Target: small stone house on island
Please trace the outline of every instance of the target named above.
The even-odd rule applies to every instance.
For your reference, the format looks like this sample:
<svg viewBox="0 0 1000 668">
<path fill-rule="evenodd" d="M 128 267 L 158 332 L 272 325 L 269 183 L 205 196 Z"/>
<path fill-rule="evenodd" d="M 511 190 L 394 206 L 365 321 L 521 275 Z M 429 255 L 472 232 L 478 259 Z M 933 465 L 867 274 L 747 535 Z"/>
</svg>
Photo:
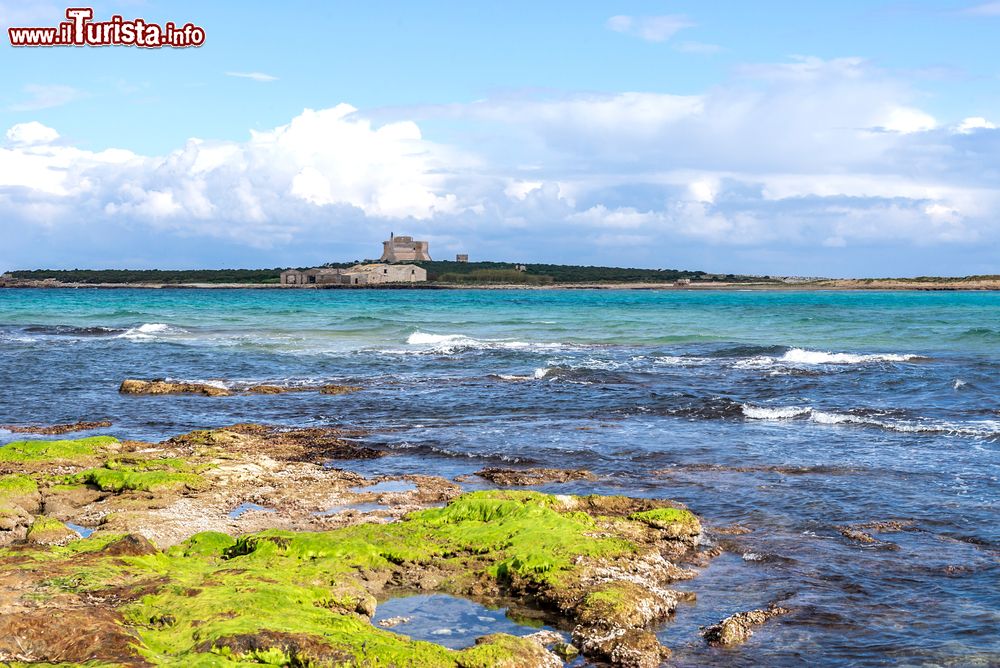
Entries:
<svg viewBox="0 0 1000 668">
<path fill-rule="evenodd" d="M 381 264 L 361 264 L 348 268 L 320 268 L 300 270 L 290 269 L 282 272 L 280 281 L 282 285 L 293 286 L 328 285 L 351 285 L 360 286 L 384 284 L 425 282 L 427 278 L 426 270 L 415 265 L 393 265 Z"/>
</svg>

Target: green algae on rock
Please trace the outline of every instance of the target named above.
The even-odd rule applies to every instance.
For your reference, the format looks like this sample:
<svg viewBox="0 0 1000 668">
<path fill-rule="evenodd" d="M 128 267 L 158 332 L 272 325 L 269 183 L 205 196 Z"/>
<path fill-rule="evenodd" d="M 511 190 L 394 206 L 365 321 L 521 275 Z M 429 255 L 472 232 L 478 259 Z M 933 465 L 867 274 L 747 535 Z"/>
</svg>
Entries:
<svg viewBox="0 0 1000 668">
<path fill-rule="evenodd" d="M 26 540 L 30 543 L 42 545 L 60 545 L 78 538 L 78 534 L 57 519 L 45 516 L 36 516 L 26 535 Z"/>
<path fill-rule="evenodd" d="M 95 455 L 106 446 L 117 444 L 118 440 L 109 436 L 94 436 L 85 438 L 47 441 L 15 441 L 0 447 L 0 464 L 7 463 L 31 462 L 78 461 Z"/>
<path fill-rule="evenodd" d="M 236 538 L 217 532 L 204 532 L 161 552 L 141 539 L 101 536 L 47 549 L 19 547 L 0 550 L 0 590 L 7 580 L 31 583 L 31 595 L 58 609 L 99 608 L 102 619 L 120 618 L 122 631 L 137 638 L 129 654 L 122 654 L 121 643 L 110 643 L 115 652 L 88 656 L 87 660 L 127 663 L 220 666 L 263 661 L 289 665 L 432 666 L 558 666 L 562 661 L 536 641 L 500 634 L 485 636 L 474 646 L 460 651 L 398 635 L 370 624 L 377 596 L 399 589 L 420 588 L 486 600 L 502 598 L 541 610 L 563 625 L 575 625 L 574 640 L 584 653 L 621 666 L 657 666 L 666 653 L 648 628 L 670 613 L 678 598 L 666 587 L 678 570 L 667 559 L 681 559 L 696 546 L 698 538 L 628 517 L 659 502 L 616 497 L 614 516 L 592 511 L 602 504 L 593 497 L 553 496 L 530 492 L 489 491 L 464 494 L 443 507 L 413 512 L 396 523 L 355 525 L 323 532 L 270 530 Z M 0 639 L 0 657 L 16 638 Z M 54 614 L 44 623 L 56 627 L 63 622 Z M 39 637 L 55 637 L 50 628 L 41 630 Z M 64 654 L 62 660 L 84 659 Z"/>
</svg>

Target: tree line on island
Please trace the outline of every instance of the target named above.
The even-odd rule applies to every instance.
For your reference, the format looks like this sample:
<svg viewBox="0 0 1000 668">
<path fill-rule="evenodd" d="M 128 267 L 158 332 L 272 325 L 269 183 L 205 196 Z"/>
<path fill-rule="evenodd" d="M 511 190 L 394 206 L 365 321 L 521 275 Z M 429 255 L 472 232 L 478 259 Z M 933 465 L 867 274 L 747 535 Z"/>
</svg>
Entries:
<svg viewBox="0 0 1000 668">
<path fill-rule="evenodd" d="M 755 277 L 730 274 L 710 274 L 702 271 L 543 264 L 527 264 L 517 265 L 501 262 L 424 261 L 412 263 L 427 269 L 429 281 L 453 284 L 512 284 L 535 285 L 567 283 L 607 283 L 674 282 L 685 279 L 694 282 L 760 282 L 771 277 Z M 190 270 L 128 269 L 17 270 L 8 272 L 11 278 L 37 281 L 52 280 L 64 283 L 101 284 L 149 283 L 154 284 L 278 284 L 283 268 L 265 269 L 194 269 Z M 324 267 L 347 268 L 357 263 L 327 263 Z"/>
</svg>

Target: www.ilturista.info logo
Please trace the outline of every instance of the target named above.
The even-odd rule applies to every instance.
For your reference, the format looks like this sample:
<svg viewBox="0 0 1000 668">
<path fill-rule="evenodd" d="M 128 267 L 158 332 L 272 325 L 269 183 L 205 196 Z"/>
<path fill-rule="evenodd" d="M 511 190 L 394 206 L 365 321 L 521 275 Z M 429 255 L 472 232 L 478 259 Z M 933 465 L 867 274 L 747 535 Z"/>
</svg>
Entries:
<svg viewBox="0 0 1000 668">
<path fill-rule="evenodd" d="M 15 47 L 96 46 L 133 46 L 147 48 L 170 48 L 201 47 L 207 37 L 204 29 L 191 23 L 178 27 L 173 21 L 161 25 L 140 19 L 126 20 L 115 14 L 109 21 L 93 22 L 93 8 L 68 8 L 65 13 L 67 20 L 54 27 L 8 27 L 8 33 L 11 45 Z"/>
</svg>

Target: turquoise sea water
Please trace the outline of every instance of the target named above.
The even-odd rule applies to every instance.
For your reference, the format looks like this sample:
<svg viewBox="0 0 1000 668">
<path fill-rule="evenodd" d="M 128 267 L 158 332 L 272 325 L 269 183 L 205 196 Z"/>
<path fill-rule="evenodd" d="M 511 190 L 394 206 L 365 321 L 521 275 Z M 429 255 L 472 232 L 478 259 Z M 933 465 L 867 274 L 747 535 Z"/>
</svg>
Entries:
<svg viewBox="0 0 1000 668">
<path fill-rule="evenodd" d="M 685 502 L 715 527 L 739 523 L 752 531 L 740 536 L 713 535 L 727 551 L 689 585 L 700 597 L 660 630 L 678 665 L 798 665 L 805 661 L 833 665 L 993 665 L 1000 662 L 1000 511 L 1000 293 L 843 292 L 89 290 L 0 290 L 0 418 L 0 423 L 45 423 L 107 418 L 116 422 L 109 434 L 156 440 L 191 429 L 251 420 L 289 424 L 336 424 L 370 429 L 370 444 L 390 449 L 395 456 L 348 465 L 363 473 L 434 473 L 451 477 L 497 463 L 589 468 L 602 476 L 599 482 L 547 487 L 551 490 L 661 496 Z M 124 377 L 196 380 L 226 384 L 336 382 L 363 385 L 366 391 L 347 396 L 121 397 L 115 390 Z M 779 598 L 795 612 L 761 630 L 739 651 L 708 650 L 697 636 L 697 627 Z M 841 537 L 838 526 L 879 520 L 905 520 L 909 530 L 881 535 L 882 544 L 860 545 Z M 0 431 L 0 444 L 15 437 Z"/>
</svg>

